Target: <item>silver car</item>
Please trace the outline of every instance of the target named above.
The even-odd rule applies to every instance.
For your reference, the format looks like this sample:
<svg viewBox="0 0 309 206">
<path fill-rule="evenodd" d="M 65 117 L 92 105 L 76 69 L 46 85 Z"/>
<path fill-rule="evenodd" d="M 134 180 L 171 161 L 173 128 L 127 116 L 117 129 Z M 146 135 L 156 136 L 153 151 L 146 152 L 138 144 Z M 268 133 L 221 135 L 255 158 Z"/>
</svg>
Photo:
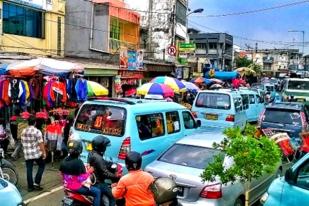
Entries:
<svg viewBox="0 0 309 206">
<path fill-rule="evenodd" d="M 150 172 L 155 177 L 170 177 L 174 178 L 179 188 L 178 200 L 185 206 L 240 206 L 245 205 L 245 188 L 244 183 L 238 182 L 225 184 L 221 184 L 219 180 L 212 182 L 203 182 L 200 176 L 207 165 L 214 160 L 214 156 L 224 152 L 213 148 L 213 142 L 219 143 L 225 136 L 219 131 L 213 131 L 211 132 L 205 132 L 184 137 L 173 145 L 156 160 L 146 167 L 146 171 Z M 248 204 L 251 205 L 259 200 L 274 178 L 276 174 L 266 175 L 250 183 L 249 198 Z M 223 165 L 227 167 L 233 163 L 233 159 L 226 157 Z"/>
</svg>

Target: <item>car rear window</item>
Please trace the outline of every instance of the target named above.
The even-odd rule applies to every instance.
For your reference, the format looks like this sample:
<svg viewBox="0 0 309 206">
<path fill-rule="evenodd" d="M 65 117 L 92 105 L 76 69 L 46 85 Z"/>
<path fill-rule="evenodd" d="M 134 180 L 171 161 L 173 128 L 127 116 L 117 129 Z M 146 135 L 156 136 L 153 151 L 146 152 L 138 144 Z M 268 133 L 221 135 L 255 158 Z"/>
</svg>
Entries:
<svg viewBox="0 0 309 206">
<path fill-rule="evenodd" d="M 106 135 L 115 136 L 123 136 L 125 127 L 126 112 L 124 108 L 117 107 L 104 105 L 93 105 L 85 104 L 81 109 L 75 123 L 75 129 L 81 131 L 97 133 Z"/>
<path fill-rule="evenodd" d="M 200 169 L 204 169 L 209 163 L 213 162 L 214 158 L 217 154 L 223 153 L 219 150 L 204 147 L 189 145 L 179 144 L 175 144 L 162 155 L 159 159 L 161 161 L 173 164 Z"/>
<path fill-rule="evenodd" d="M 228 110 L 231 108 L 231 104 L 230 97 L 228 94 L 212 93 L 200 93 L 197 98 L 196 105 L 196 107 L 200 107 L 216 109 L 221 109 Z"/>
<path fill-rule="evenodd" d="M 276 123 L 287 124 L 300 125 L 301 123 L 301 116 L 299 111 L 295 110 L 271 109 L 266 109 L 263 121 L 266 122 Z"/>
<path fill-rule="evenodd" d="M 309 90 L 309 81 L 297 81 L 289 80 L 288 83 L 288 89 L 303 90 Z"/>
</svg>

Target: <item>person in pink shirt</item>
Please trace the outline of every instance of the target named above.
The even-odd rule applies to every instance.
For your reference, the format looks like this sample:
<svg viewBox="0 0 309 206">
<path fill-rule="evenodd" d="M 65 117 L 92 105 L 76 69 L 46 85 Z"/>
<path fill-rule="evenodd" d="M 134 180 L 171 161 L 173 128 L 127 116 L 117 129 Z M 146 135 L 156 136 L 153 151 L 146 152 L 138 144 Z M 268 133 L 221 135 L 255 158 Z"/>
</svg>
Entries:
<svg viewBox="0 0 309 206">
<path fill-rule="evenodd" d="M 69 156 L 65 158 L 62 162 L 60 166 L 60 170 L 62 174 L 64 187 L 67 189 L 71 190 L 80 194 L 92 196 L 94 197 L 93 206 L 101 206 L 101 190 L 98 188 L 91 185 L 90 176 L 91 170 L 87 171 L 82 160 L 78 158 L 82 152 L 82 142 L 75 140 L 70 140 L 68 143 Z"/>
</svg>

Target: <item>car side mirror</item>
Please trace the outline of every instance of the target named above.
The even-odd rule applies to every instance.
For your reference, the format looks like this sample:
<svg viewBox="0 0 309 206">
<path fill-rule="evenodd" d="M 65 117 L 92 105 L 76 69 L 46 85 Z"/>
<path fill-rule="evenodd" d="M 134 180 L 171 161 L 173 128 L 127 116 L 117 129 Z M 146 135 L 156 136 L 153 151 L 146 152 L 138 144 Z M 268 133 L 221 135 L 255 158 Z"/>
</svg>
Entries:
<svg viewBox="0 0 309 206">
<path fill-rule="evenodd" d="M 194 128 L 198 128 L 201 127 L 201 120 L 196 120 L 196 127 Z"/>
<path fill-rule="evenodd" d="M 290 168 L 286 171 L 285 176 L 285 181 L 288 183 L 293 185 L 293 183 L 294 185 L 296 181 L 295 180 L 295 176 L 291 168 Z"/>
</svg>

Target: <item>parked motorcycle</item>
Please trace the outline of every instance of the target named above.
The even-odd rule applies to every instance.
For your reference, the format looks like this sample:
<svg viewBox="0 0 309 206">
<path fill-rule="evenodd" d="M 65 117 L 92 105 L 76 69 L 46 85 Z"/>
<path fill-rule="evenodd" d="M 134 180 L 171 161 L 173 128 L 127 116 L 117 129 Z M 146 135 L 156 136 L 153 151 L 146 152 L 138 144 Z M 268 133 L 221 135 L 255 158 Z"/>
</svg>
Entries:
<svg viewBox="0 0 309 206">
<path fill-rule="evenodd" d="M 4 158 L 4 151 L 1 147 L 0 149 L 0 178 L 2 178 L 6 180 L 15 185 L 19 184 L 18 183 L 18 175 L 14 166 L 11 162 L 5 159 Z"/>
<path fill-rule="evenodd" d="M 63 206 L 92 206 L 92 203 L 93 199 L 91 196 L 87 196 L 77 193 L 66 188 L 64 188 L 64 193 L 65 195 L 63 201 Z M 116 163 L 112 163 L 109 169 L 109 170 L 114 173 L 117 174 L 122 174 L 122 170 L 123 170 L 121 165 Z M 107 197 L 103 195 L 102 197 L 102 201 L 104 204 L 105 205 L 109 205 L 108 203 L 108 199 Z M 91 176 L 92 185 L 96 184 L 96 178 L 94 174 Z"/>
</svg>

